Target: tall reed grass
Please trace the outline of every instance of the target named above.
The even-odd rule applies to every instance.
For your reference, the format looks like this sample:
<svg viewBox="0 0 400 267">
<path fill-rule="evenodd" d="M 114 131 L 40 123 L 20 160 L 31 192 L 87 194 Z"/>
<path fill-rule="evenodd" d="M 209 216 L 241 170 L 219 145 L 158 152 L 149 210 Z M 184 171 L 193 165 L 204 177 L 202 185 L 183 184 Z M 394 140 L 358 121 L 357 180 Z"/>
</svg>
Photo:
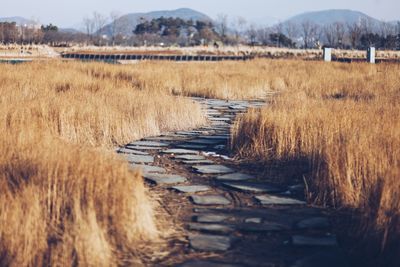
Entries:
<svg viewBox="0 0 400 267">
<path fill-rule="evenodd" d="M 156 135 L 161 132 L 194 127 L 206 123 L 200 106 L 189 100 L 156 90 L 144 90 L 131 80 L 119 75 L 119 67 L 100 64 L 41 62 L 18 65 L 0 65 L 0 257 L 0 266 L 119 266 L 134 261 L 142 245 L 159 237 L 159 226 L 154 215 L 153 202 L 148 195 L 140 174 L 131 170 L 126 162 L 112 152 L 111 148 L 145 136 Z M 97 74 L 105 68 L 112 76 Z"/>
<path fill-rule="evenodd" d="M 276 78 L 281 77 L 283 84 L 278 96 L 272 100 L 269 105 L 260 110 L 252 110 L 237 121 L 232 134 L 232 146 L 238 156 L 245 157 L 264 162 L 277 160 L 282 161 L 305 160 L 312 171 L 305 176 L 310 188 L 310 200 L 321 204 L 353 209 L 362 214 L 360 234 L 369 244 L 371 255 L 383 253 L 385 260 L 379 263 L 384 265 L 389 264 L 396 266 L 400 263 L 398 240 L 400 236 L 399 218 L 400 212 L 400 125 L 400 88 L 399 65 L 382 65 L 372 66 L 364 64 L 354 64 L 350 65 L 296 62 L 279 62 L 284 68 L 270 74 Z M 373 265 L 379 262 L 371 261 Z"/>
</svg>

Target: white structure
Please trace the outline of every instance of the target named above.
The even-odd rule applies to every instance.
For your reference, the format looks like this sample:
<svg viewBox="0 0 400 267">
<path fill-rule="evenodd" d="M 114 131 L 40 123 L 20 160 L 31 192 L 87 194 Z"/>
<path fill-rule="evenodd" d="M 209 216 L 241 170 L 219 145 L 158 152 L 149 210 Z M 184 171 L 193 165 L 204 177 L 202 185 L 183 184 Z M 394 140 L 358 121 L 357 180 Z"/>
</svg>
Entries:
<svg viewBox="0 0 400 267">
<path fill-rule="evenodd" d="M 368 63 L 375 64 L 375 54 L 376 50 L 375 47 L 370 47 L 369 49 L 368 47 L 367 54 L 367 59 Z"/>
<path fill-rule="evenodd" d="M 332 58 L 332 48 L 324 48 L 323 51 L 323 57 L 325 62 L 331 62 Z"/>
</svg>

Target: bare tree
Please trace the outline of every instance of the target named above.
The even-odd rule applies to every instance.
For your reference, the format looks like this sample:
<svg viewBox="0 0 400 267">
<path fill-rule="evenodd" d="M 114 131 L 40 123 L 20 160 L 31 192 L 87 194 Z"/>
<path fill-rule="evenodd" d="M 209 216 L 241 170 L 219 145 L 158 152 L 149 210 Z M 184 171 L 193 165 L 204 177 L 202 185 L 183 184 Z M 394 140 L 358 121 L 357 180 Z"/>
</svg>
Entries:
<svg viewBox="0 0 400 267">
<path fill-rule="evenodd" d="M 234 37 L 237 44 L 241 43 L 240 42 L 240 38 L 244 31 L 245 27 L 247 23 L 246 19 L 242 17 L 238 16 L 240 17 L 236 17 L 232 23 L 232 27 L 234 32 Z"/>
<path fill-rule="evenodd" d="M 362 34 L 368 34 L 373 33 L 374 27 L 374 22 L 369 18 L 361 18 L 359 23 L 361 28 Z"/>
<path fill-rule="evenodd" d="M 228 25 L 228 16 L 225 14 L 220 14 L 217 16 L 216 23 L 216 29 L 218 33 L 224 41 L 225 38 L 226 40 L 227 35 Z"/>
<path fill-rule="evenodd" d="M 312 47 L 313 45 L 317 40 L 316 40 L 319 33 L 319 30 L 318 25 L 308 20 L 306 20 L 301 23 L 301 32 L 303 40 L 304 48 L 307 48 L 305 49 Z"/>
<path fill-rule="evenodd" d="M 353 49 L 357 48 L 358 44 L 359 44 L 362 33 L 362 29 L 360 23 L 356 23 L 356 22 L 352 24 L 347 24 L 347 29 L 349 36 L 350 42 Z"/>
<path fill-rule="evenodd" d="M 282 46 L 281 45 L 281 38 L 280 38 L 283 33 L 283 29 L 284 27 L 282 23 L 280 23 L 276 24 L 273 28 L 273 30 L 277 35 L 276 42 L 278 43 L 274 44 L 278 47 Z"/>
<path fill-rule="evenodd" d="M 110 18 L 111 22 L 110 27 L 110 31 L 112 42 L 112 46 L 116 45 L 115 44 L 115 40 L 116 36 L 119 32 L 119 23 L 120 16 L 121 18 L 120 12 L 116 11 L 112 11 L 110 14 Z"/>
<path fill-rule="evenodd" d="M 93 15 L 94 30 L 97 36 L 98 34 L 98 37 L 101 33 L 101 31 L 103 28 L 107 23 L 107 17 L 98 12 L 94 12 Z"/>
<path fill-rule="evenodd" d="M 335 45 L 335 37 L 334 28 L 333 24 L 328 24 L 323 27 L 323 32 L 326 40 L 329 47 L 334 47 Z"/>
<path fill-rule="evenodd" d="M 257 30 L 254 24 L 251 24 L 248 29 L 247 32 L 247 34 L 250 40 L 251 45 L 255 45 L 257 40 Z"/>
<path fill-rule="evenodd" d="M 379 24 L 380 34 L 383 38 L 387 38 L 390 35 L 396 35 L 397 32 L 396 25 L 395 25 L 391 23 L 386 22 L 382 22 Z"/>
<path fill-rule="evenodd" d="M 256 39 L 264 45 L 268 45 L 268 43 L 270 40 L 271 29 L 268 27 L 264 27 L 256 30 Z"/>
<path fill-rule="evenodd" d="M 296 34 L 298 31 L 298 25 L 290 21 L 285 23 L 285 30 L 287 35 L 289 39 L 294 40 L 295 36 L 296 38 Z"/>
<path fill-rule="evenodd" d="M 92 40 L 95 27 L 93 19 L 89 17 L 85 17 L 83 20 L 83 25 L 88 38 L 91 40 Z"/>
<path fill-rule="evenodd" d="M 342 22 L 336 22 L 333 24 L 334 28 L 335 42 L 335 47 L 337 47 L 342 48 L 345 34 L 346 33 L 345 26 Z"/>
</svg>

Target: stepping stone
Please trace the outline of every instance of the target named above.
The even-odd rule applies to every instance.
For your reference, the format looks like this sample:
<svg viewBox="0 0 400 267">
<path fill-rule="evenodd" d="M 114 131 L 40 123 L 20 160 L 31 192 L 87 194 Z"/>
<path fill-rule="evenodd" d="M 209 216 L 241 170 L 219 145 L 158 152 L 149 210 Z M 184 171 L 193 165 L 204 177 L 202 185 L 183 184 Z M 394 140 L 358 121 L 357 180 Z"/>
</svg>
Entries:
<svg viewBox="0 0 400 267">
<path fill-rule="evenodd" d="M 228 205 L 231 203 L 230 200 L 229 200 L 223 196 L 219 195 L 212 195 L 196 196 L 194 195 L 190 197 L 194 204 L 201 205 Z"/>
<path fill-rule="evenodd" d="M 137 164 L 133 164 L 130 166 L 134 169 L 139 169 L 144 173 L 142 174 L 153 173 L 164 173 L 167 171 L 164 168 L 155 166 L 143 165 Z"/>
<path fill-rule="evenodd" d="M 216 224 L 212 224 L 194 223 L 190 223 L 188 227 L 189 227 L 190 230 L 194 230 L 196 231 L 212 233 L 221 234 L 228 234 L 234 231 L 235 230 L 231 227 L 226 225 Z"/>
<path fill-rule="evenodd" d="M 262 218 L 246 218 L 245 221 L 245 223 L 249 223 L 260 224 L 262 222 Z"/>
<path fill-rule="evenodd" d="M 180 144 L 175 146 L 179 148 L 188 149 L 199 150 L 207 148 L 208 147 L 204 145 L 200 145 L 184 144 Z"/>
<path fill-rule="evenodd" d="M 214 262 L 202 260 L 190 260 L 179 265 L 176 267 L 241 267 L 241 265 L 240 265 L 225 263 Z"/>
<path fill-rule="evenodd" d="M 242 192 L 259 193 L 272 193 L 281 192 L 282 190 L 274 186 L 272 186 L 265 184 L 257 183 L 241 182 L 238 182 L 234 183 L 223 183 L 224 186 L 231 189 Z"/>
<path fill-rule="evenodd" d="M 209 164 L 213 164 L 216 162 L 209 160 L 194 160 L 192 161 L 182 161 L 184 164 L 189 165 L 198 165 Z"/>
<path fill-rule="evenodd" d="M 124 154 L 126 155 L 125 158 L 131 163 L 153 163 L 154 161 L 154 157 L 152 156 L 140 155 L 128 154 Z"/>
<path fill-rule="evenodd" d="M 296 224 L 296 228 L 301 229 L 321 229 L 328 228 L 330 227 L 330 223 L 328 219 L 323 217 L 315 217 L 313 218 L 305 219 L 301 221 L 300 221 Z"/>
<path fill-rule="evenodd" d="M 160 153 L 167 154 L 177 154 L 175 155 L 182 154 L 193 154 L 197 155 L 198 153 L 199 152 L 194 150 L 180 149 L 167 149 L 169 150 L 165 150 Z"/>
<path fill-rule="evenodd" d="M 230 121 L 231 119 L 230 118 L 222 117 L 213 117 L 215 118 L 211 118 L 210 120 L 215 121 Z"/>
<path fill-rule="evenodd" d="M 124 154 L 129 154 L 144 155 L 149 155 L 149 153 L 141 151 L 125 148 L 121 148 L 116 152 Z"/>
<path fill-rule="evenodd" d="M 162 148 L 160 147 L 155 147 L 139 146 L 133 146 L 127 145 L 126 148 L 134 150 L 159 150 Z"/>
<path fill-rule="evenodd" d="M 176 134 L 186 136 L 198 136 L 199 134 L 198 132 L 190 131 L 180 131 L 176 132 Z"/>
<path fill-rule="evenodd" d="M 306 203 L 306 202 L 290 198 L 279 197 L 267 195 L 262 195 L 264 196 L 256 196 L 255 198 L 263 205 L 305 205 Z"/>
<path fill-rule="evenodd" d="M 269 222 L 267 222 L 262 224 L 258 223 L 249 223 L 243 224 L 239 226 L 239 230 L 243 231 L 244 232 L 272 232 L 279 231 L 290 230 L 290 227 L 277 223 Z"/>
<path fill-rule="evenodd" d="M 231 124 L 224 122 L 215 121 L 211 123 L 213 124 L 211 125 L 218 126 L 223 126 L 227 128 L 225 129 L 229 129 L 231 125 Z"/>
<path fill-rule="evenodd" d="M 182 141 L 188 138 L 186 137 L 181 137 L 174 135 L 170 135 L 172 136 L 163 136 L 155 137 L 145 138 L 146 141 Z"/>
<path fill-rule="evenodd" d="M 296 236 L 292 236 L 292 244 L 296 246 L 337 246 L 337 240 L 335 236 L 329 236 L 317 237 L 298 235 L 294 235 Z"/>
<path fill-rule="evenodd" d="M 138 141 L 131 143 L 128 145 L 137 146 L 154 147 L 167 147 L 168 145 L 169 144 L 159 142 L 151 141 Z"/>
<path fill-rule="evenodd" d="M 202 214 L 204 215 L 199 215 L 195 217 L 195 221 L 201 223 L 219 223 L 224 221 L 228 219 L 229 217 L 227 216 L 215 214 Z"/>
<path fill-rule="evenodd" d="M 197 250 L 206 251 L 227 251 L 231 246 L 231 238 L 227 236 L 206 235 L 200 234 L 196 235 L 192 234 L 190 235 L 189 236 L 189 240 L 191 247 Z"/>
<path fill-rule="evenodd" d="M 192 140 L 186 142 L 189 144 L 202 145 L 215 145 L 222 142 L 221 140 L 205 139 L 196 139 Z"/>
<path fill-rule="evenodd" d="M 202 139 L 218 140 L 225 141 L 229 139 L 229 135 L 213 135 L 209 136 L 201 136 L 201 140 Z"/>
<path fill-rule="evenodd" d="M 207 186 L 201 185 L 192 185 L 188 186 L 175 186 L 170 188 L 173 189 L 179 192 L 184 193 L 195 193 L 209 191 L 211 190 L 211 188 Z"/>
<path fill-rule="evenodd" d="M 183 183 L 187 181 L 187 179 L 186 178 L 179 175 L 169 174 L 159 174 L 153 173 L 155 174 L 149 173 L 144 175 L 144 178 L 155 184 L 159 185 L 168 184 L 174 184 Z"/>
<path fill-rule="evenodd" d="M 248 174 L 243 174 L 245 173 L 236 172 L 238 173 L 234 173 L 222 175 L 216 177 L 216 180 L 223 181 L 242 181 L 246 180 L 255 179 L 255 177 Z"/>
<path fill-rule="evenodd" d="M 244 110 L 248 108 L 245 106 L 237 105 L 233 105 L 228 107 L 230 108 L 228 109 L 239 110 Z"/>
<path fill-rule="evenodd" d="M 235 171 L 223 165 L 202 165 L 200 166 L 193 166 L 194 169 L 198 172 L 202 174 L 217 174 L 232 173 Z"/>
<path fill-rule="evenodd" d="M 175 159 L 190 160 L 205 160 L 205 158 L 203 156 L 199 155 L 179 155 L 174 157 Z"/>
</svg>

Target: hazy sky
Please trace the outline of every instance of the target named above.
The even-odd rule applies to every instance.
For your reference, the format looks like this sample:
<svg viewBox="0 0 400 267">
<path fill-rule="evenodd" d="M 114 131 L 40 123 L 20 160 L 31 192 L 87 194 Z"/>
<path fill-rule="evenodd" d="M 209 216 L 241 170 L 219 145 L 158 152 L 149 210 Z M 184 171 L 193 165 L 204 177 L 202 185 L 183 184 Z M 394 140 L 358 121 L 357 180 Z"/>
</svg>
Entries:
<svg viewBox="0 0 400 267">
<path fill-rule="evenodd" d="M 52 22 L 63 27 L 77 26 L 81 22 L 83 17 L 97 11 L 101 13 L 108 14 L 112 11 L 118 11 L 123 14 L 128 13 L 189 7 L 203 12 L 213 17 L 220 13 L 227 14 L 231 16 L 235 16 L 240 15 L 249 19 L 258 19 L 268 17 L 273 17 L 282 20 L 302 12 L 327 9 L 350 9 L 362 11 L 369 15 L 379 19 L 390 20 L 396 20 L 400 19 L 399 11 L 400 9 L 400 0 L 291 0 L 185 0 L 71 0 L 65 1 L 57 0 L 1 0 L 3 2 L 0 12 L 0 17 L 15 16 L 20 16 L 39 19 L 40 22 L 45 23 Z"/>
</svg>

